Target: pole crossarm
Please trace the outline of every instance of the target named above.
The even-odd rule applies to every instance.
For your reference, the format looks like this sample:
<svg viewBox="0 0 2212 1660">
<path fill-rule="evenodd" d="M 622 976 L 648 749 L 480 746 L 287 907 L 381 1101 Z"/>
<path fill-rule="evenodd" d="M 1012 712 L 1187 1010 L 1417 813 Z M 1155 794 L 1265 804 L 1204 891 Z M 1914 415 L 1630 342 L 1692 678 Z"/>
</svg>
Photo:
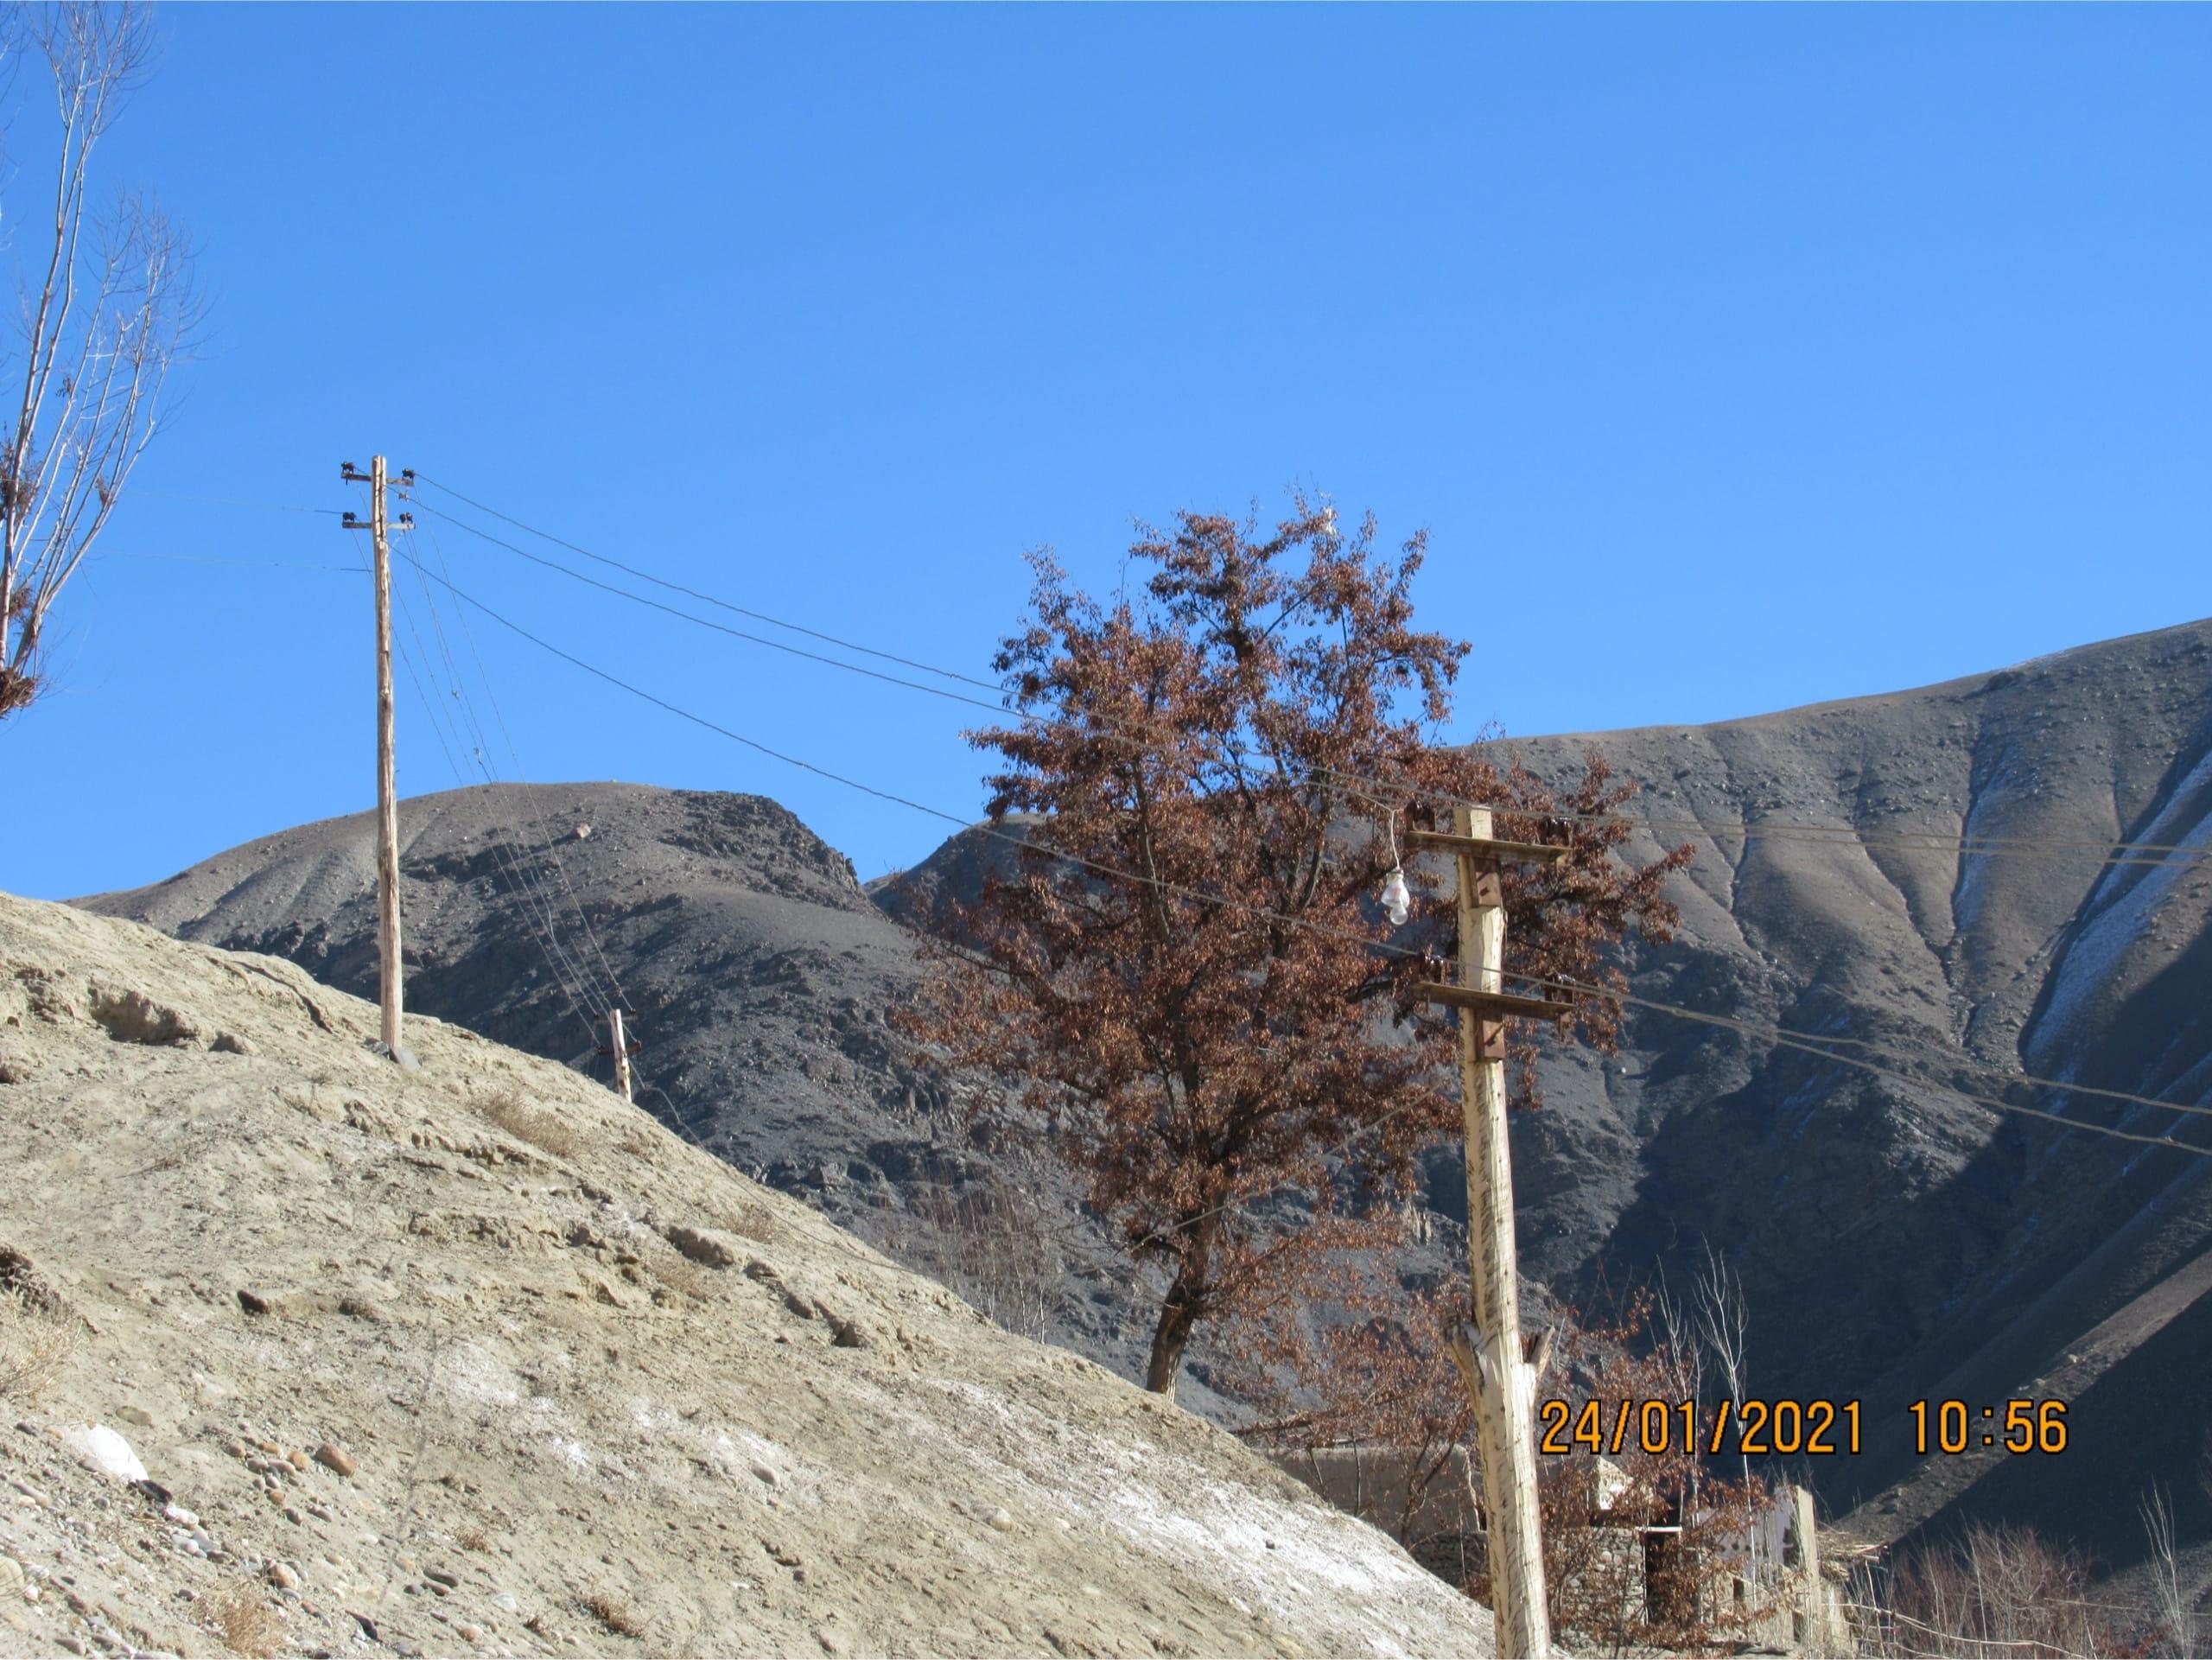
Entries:
<svg viewBox="0 0 2212 1660">
<path fill-rule="evenodd" d="M 1412 994 L 1414 1002 L 1441 1004 L 1493 1018 L 1516 1017 L 1554 1021 L 1574 1013 L 1574 1005 L 1568 1002 L 1483 990 L 1454 983 L 1420 982 L 1414 986 Z"/>
<path fill-rule="evenodd" d="M 1447 852 L 1472 856 L 1479 862 L 1492 863 L 1554 863 L 1567 856 L 1572 850 L 1567 847 L 1424 830 L 1410 830 L 1407 836 L 1408 846 L 1419 850 Z"/>
</svg>

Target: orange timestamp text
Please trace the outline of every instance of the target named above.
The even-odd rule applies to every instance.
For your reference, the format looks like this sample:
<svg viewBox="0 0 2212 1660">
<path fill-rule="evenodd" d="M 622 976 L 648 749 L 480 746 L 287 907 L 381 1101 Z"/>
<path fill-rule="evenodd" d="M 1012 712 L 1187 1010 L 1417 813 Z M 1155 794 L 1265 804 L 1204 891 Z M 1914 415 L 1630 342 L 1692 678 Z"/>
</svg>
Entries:
<svg viewBox="0 0 2212 1660">
<path fill-rule="evenodd" d="M 1709 1404 L 1689 1399 L 1575 1402 L 1554 1397 L 1540 1402 L 1541 1451 L 1559 1456 L 1584 1452 L 1617 1455 L 1629 1452 L 1746 1456 L 1858 1453 L 1860 1450 L 1862 1404 L 1857 1400 L 1720 1399 Z"/>
<path fill-rule="evenodd" d="M 2068 1447 L 2067 1402 L 2058 1400 L 2012 1399 L 1995 1404 L 1975 1406 L 1956 1398 L 1935 1402 L 1916 1401 L 1906 1409 L 1915 1425 L 1916 1453 L 1925 1455 L 1932 1450 L 1954 1457 L 1977 1449 L 2001 1449 L 2012 1453 L 2060 1453 Z"/>
</svg>

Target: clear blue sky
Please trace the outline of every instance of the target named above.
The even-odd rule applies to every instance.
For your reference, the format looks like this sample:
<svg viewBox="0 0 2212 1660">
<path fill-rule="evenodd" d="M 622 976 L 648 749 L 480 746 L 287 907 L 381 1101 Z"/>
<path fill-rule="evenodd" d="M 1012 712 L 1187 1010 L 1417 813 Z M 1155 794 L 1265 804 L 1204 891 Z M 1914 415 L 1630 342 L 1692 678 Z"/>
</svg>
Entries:
<svg viewBox="0 0 2212 1660">
<path fill-rule="evenodd" d="M 216 333 L 91 570 L 65 601 L 55 695 L 0 731 L 9 795 L 0 887 L 48 897 L 148 881 L 251 836 L 372 803 L 370 615 L 358 576 L 122 557 L 332 563 L 360 552 L 327 517 L 194 499 L 346 508 L 336 464 L 376 451 L 581 543 L 768 611 L 978 672 L 1025 599 L 1024 549 L 1048 543 L 1094 584 L 1112 585 L 1133 516 L 1276 504 L 1294 481 L 1434 538 L 1424 615 L 1478 642 L 1461 696 L 1462 726 L 1525 733 L 1708 720 L 1927 682 L 2212 612 L 2212 11 L 2202 8 L 622 9 L 186 6 L 162 13 L 167 56 L 106 152 L 107 178 L 154 186 L 198 232 Z M 565 646 L 761 740 L 966 814 L 981 798 L 959 710 L 639 614 L 445 530 L 456 577 Z M 874 873 L 925 855 L 944 827 L 803 776 L 671 719 L 479 624 L 492 682 L 529 774 L 769 792 Z M 403 681 L 402 790 L 454 782 Z M 29 221 L 36 179 L 7 180 L 9 222 Z M 18 156 L 36 149 L 35 109 L 10 136 Z"/>
</svg>

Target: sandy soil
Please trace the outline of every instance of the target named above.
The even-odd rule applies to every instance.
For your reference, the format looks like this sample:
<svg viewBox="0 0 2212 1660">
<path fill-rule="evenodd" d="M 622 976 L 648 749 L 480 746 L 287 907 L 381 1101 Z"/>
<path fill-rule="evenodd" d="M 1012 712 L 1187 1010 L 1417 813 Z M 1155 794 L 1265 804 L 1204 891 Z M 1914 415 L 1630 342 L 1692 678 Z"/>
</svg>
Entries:
<svg viewBox="0 0 2212 1660">
<path fill-rule="evenodd" d="M 0 1271 L 7 1341 L 59 1330 L 72 1351 L 35 1399 L 17 1383 L 0 1411 L 0 1650 L 223 1652 L 233 1649 L 332 1653 L 1487 1654 L 1488 1615 L 1216 1429 L 1071 1354 L 1013 1337 L 810 1212 L 685 1144 L 588 1078 L 429 1021 L 410 1025 L 421 1072 L 407 1075 L 371 1051 L 375 1011 L 282 961 L 175 942 L 139 925 L 0 896 Z M 98 1468 L 93 1427 L 119 1435 L 148 1479 Z"/>
</svg>

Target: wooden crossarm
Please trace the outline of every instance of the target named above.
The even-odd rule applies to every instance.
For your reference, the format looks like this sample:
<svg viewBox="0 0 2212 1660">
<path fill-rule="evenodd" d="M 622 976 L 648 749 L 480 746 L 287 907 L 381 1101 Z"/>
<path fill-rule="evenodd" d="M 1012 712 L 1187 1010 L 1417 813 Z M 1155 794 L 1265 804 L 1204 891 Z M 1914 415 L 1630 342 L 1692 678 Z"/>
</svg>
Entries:
<svg viewBox="0 0 2212 1660">
<path fill-rule="evenodd" d="M 1412 849 L 1465 854 L 1483 861 L 1496 862 L 1550 863 L 1566 857 L 1573 849 L 1564 846 L 1533 843 L 1412 830 L 1407 833 L 1407 843 Z"/>
<path fill-rule="evenodd" d="M 1496 1018 L 1512 1016 L 1553 1021 L 1573 1012 L 1573 1005 L 1567 1002 L 1481 990 L 1459 985 L 1421 981 L 1413 988 L 1414 1001 L 1444 1004 Z"/>
</svg>

